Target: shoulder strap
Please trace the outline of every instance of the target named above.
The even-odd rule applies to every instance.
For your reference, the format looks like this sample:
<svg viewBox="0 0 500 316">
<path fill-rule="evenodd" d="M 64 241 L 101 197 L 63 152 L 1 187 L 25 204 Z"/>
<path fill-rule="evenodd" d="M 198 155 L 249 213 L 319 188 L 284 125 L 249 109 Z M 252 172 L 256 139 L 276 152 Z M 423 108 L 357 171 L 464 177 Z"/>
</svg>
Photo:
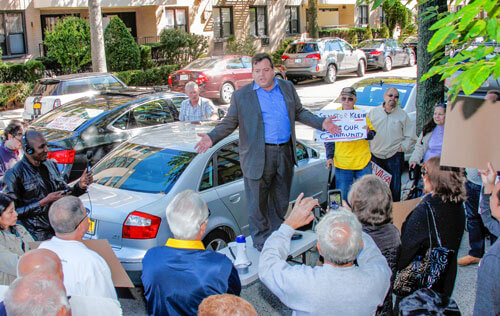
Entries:
<svg viewBox="0 0 500 316">
<path fill-rule="evenodd" d="M 433 209 L 429 202 L 427 200 L 426 204 L 427 208 L 427 213 L 430 213 L 430 218 L 431 216 L 432 223 L 436 237 L 437 242 L 439 247 L 442 247 L 442 245 L 440 237 L 438 232 Z M 432 246 L 431 234 L 431 230 L 429 222 L 429 216 L 427 216 L 427 221 L 429 233 L 430 243 Z"/>
</svg>

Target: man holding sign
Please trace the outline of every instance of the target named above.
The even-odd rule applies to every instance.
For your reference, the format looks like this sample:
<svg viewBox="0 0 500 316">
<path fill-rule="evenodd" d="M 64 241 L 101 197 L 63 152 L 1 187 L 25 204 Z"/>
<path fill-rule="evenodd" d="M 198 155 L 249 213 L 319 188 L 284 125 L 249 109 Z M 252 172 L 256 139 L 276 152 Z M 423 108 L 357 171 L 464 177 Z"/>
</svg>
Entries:
<svg viewBox="0 0 500 316">
<path fill-rule="evenodd" d="M 329 138 L 324 139 L 327 156 L 327 165 L 329 166 L 333 163 L 335 167 L 335 182 L 336 188 L 342 190 L 342 196 L 347 196 L 352 183 L 363 176 L 372 173 L 370 161 L 371 155 L 368 141 L 374 137 L 375 131 L 370 121 L 365 112 L 354 106 L 357 100 L 355 88 L 350 87 L 344 87 L 341 92 L 341 107 L 337 109 L 349 114 L 349 119 L 345 119 L 340 133 L 334 134 Z M 362 126 L 359 125 L 360 121 Z"/>
</svg>

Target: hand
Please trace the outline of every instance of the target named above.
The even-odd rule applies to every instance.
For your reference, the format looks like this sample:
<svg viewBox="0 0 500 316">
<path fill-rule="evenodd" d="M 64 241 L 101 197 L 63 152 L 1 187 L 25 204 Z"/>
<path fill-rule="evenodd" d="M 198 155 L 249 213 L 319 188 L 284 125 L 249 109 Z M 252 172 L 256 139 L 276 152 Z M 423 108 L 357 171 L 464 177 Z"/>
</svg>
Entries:
<svg viewBox="0 0 500 316">
<path fill-rule="evenodd" d="M 195 146 L 195 150 L 199 153 L 203 153 L 207 151 L 213 144 L 213 143 L 210 137 L 206 134 L 197 134 L 201 139 Z"/>
<path fill-rule="evenodd" d="M 410 162 L 409 165 L 410 170 L 411 169 L 415 168 L 417 164 L 415 163 L 417 162 Z"/>
<path fill-rule="evenodd" d="M 333 167 L 334 163 L 333 162 L 333 158 L 332 160 L 331 158 L 327 160 L 326 164 L 326 168 L 330 168 Z"/>
<path fill-rule="evenodd" d="M 327 131 L 332 134 L 338 134 L 342 132 L 341 128 L 337 125 L 333 123 L 333 117 L 329 117 L 325 118 L 322 125 L 323 129 Z"/>
<path fill-rule="evenodd" d="M 491 163 L 492 162 L 488 162 L 488 168 L 485 170 L 480 170 L 479 173 L 483 182 L 484 189 L 484 193 L 487 194 L 491 194 L 495 185 L 496 173 L 496 172 Z"/>
<path fill-rule="evenodd" d="M 90 185 L 93 181 L 93 177 L 92 172 L 87 172 L 87 169 L 84 169 L 84 170 L 81 177 L 80 178 L 78 183 L 80 188 L 86 190 L 89 184 Z"/>
<path fill-rule="evenodd" d="M 398 150 L 398 152 L 403 152 L 403 149 L 400 147 Z"/>
<path fill-rule="evenodd" d="M 48 195 L 41 200 L 40 201 L 39 203 L 42 207 L 52 203 L 60 199 L 65 196 L 65 195 L 62 190 L 61 191 L 57 191 L 49 193 Z"/>
<path fill-rule="evenodd" d="M 304 195 L 302 192 L 298 197 L 292 210 L 289 216 L 283 223 L 295 229 L 308 224 L 314 219 L 314 215 L 311 211 L 313 207 L 319 205 L 318 200 L 310 197 L 302 199 Z"/>
<path fill-rule="evenodd" d="M 342 200 L 342 206 L 348 210 L 352 211 L 352 210 L 348 203 L 346 202 L 348 201 Z"/>
</svg>

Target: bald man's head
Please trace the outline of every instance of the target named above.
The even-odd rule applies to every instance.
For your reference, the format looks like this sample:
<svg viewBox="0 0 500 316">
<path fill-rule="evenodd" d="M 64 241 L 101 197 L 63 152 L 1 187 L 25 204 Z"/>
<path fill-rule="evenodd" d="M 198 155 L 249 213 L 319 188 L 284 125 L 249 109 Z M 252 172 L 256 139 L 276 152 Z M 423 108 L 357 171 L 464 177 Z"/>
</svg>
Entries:
<svg viewBox="0 0 500 316">
<path fill-rule="evenodd" d="M 46 249 L 34 249 L 24 254 L 20 259 L 18 263 L 18 276 L 22 277 L 35 272 L 38 273 L 46 273 L 56 275 L 62 282 L 63 278 L 63 274 L 62 265 L 60 259 L 57 254 L 50 250 Z"/>
</svg>

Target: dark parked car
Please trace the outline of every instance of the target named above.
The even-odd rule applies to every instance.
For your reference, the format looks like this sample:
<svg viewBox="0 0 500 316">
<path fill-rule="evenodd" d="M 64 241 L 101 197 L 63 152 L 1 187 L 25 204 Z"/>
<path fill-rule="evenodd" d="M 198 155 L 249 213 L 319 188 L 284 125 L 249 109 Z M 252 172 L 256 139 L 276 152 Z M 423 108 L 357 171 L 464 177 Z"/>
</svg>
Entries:
<svg viewBox="0 0 500 316">
<path fill-rule="evenodd" d="M 295 41 L 289 45 L 282 56 L 283 66 L 286 76 L 290 80 L 294 83 L 311 78 L 323 78 L 324 82 L 331 83 L 335 82 L 337 74 L 356 72 L 360 77 L 364 76 L 366 67 L 366 58 L 363 52 L 354 48 L 347 42 L 339 38 L 323 38 L 315 40 Z"/>
<path fill-rule="evenodd" d="M 123 141 L 147 131 L 150 127 L 179 120 L 179 114 L 177 107 L 187 96 L 181 93 L 160 92 L 129 89 L 121 92 L 101 92 L 96 95 L 79 99 L 55 109 L 32 122 L 31 126 L 42 133 L 47 140 L 49 149 L 48 158 L 56 160 L 63 175 L 70 180 L 78 178 L 88 164 L 93 165 L 99 161 L 102 157 Z"/>
<path fill-rule="evenodd" d="M 415 54 L 415 57 L 417 57 L 417 53 L 418 37 L 416 36 L 410 36 L 404 40 L 403 43 L 403 44 L 407 46 L 413 50 Z"/>
<path fill-rule="evenodd" d="M 168 80 L 172 91 L 184 92 L 185 86 L 187 82 L 192 81 L 196 82 L 200 88 L 200 95 L 206 98 L 219 100 L 223 104 L 228 104 L 234 91 L 253 81 L 252 74 L 252 70 L 251 57 L 247 56 L 234 55 L 232 56 L 217 56 L 202 58 L 195 60 L 182 69 L 171 73 Z M 276 77 L 283 79 L 285 75 L 275 70 Z"/>
<path fill-rule="evenodd" d="M 394 39 L 375 39 L 363 41 L 357 46 L 365 53 L 367 60 L 367 66 L 374 68 L 381 68 L 385 71 L 390 71 L 395 66 L 414 66 L 416 59 L 413 50 L 402 44 L 398 41 Z"/>
<path fill-rule="evenodd" d="M 122 89 L 127 86 L 112 74 L 108 73 L 81 73 L 79 74 L 74 74 L 58 76 L 53 78 L 47 78 L 39 79 L 36 84 L 31 95 L 26 100 L 24 106 L 23 119 L 28 121 L 38 117 L 48 112 L 53 109 L 71 101 L 98 93 L 98 90 L 109 89 L 113 88 Z"/>
</svg>

